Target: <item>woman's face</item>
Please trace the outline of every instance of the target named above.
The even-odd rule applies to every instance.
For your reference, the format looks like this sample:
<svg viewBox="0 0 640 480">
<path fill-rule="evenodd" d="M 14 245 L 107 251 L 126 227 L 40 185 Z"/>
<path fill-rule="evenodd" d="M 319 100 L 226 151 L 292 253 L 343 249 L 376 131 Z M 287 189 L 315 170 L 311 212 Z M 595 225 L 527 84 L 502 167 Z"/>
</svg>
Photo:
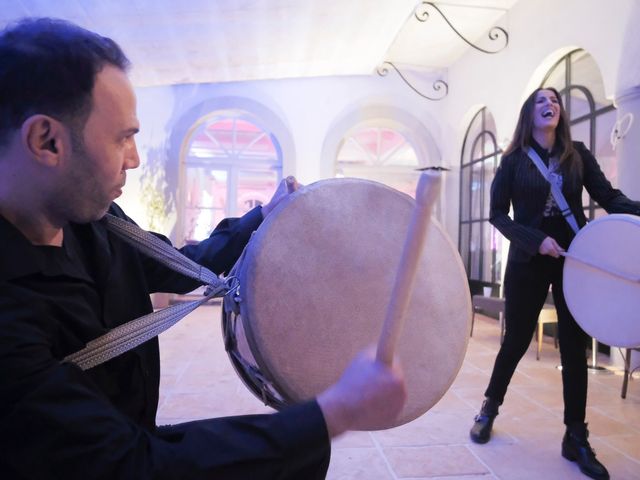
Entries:
<svg viewBox="0 0 640 480">
<path fill-rule="evenodd" d="M 534 105 L 533 116 L 533 129 L 542 131 L 547 130 L 554 130 L 558 125 L 560 118 L 560 114 L 561 108 L 559 100 L 554 91 L 544 89 L 537 92 Z"/>
</svg>

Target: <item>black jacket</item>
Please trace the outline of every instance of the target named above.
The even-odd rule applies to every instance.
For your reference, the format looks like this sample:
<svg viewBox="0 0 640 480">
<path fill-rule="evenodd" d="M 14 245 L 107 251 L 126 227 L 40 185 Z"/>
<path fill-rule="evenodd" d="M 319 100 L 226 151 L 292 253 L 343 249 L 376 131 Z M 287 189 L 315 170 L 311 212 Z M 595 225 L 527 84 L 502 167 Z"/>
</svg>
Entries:
<svg viewBox="0 0 640 480">
<path fill-rule="evenodd" d="M 538 248 L 547 235 L 540 230 L 543 218 L 543 212 L 551 187 L 524 150 L 518 149 L 502 158 L 491 187 L 490 221 L 510 242 L 508 261 L 527 262 L 534 255 L 538 253 Z M 587 223 L 582 204 L 582 190 L 584 186 L 591 197 L 609 213 L 627 213 L 640 215 L 640 203 L 630 200 L 619 190 L 613 188 L 602 172 L 595 158 L 582 142 L 574 142 L 574 146 L 582 159 L 584 172 L 580 183 L 573 185 L 568 181 L 563 182 L 563 194 L 580 228 Z M 513 219 L 508 216 L 511 204 L 513 205 Z"/>
<path fill-rule="evenodd" d="M 186 292 L 196 287 L 198 283 L 167 269 L 110 234 L 100 222 L 65 227 L 63 248 L 34 246 L 0 215 L 0 420 L 0 479 L 42 478 L 81 479 L 212 478 L 249 478 L 247 468 L 258 468 L 267 474 L 274 463 L 328 449 L 328 437 L 320 409 L 314 401 L 275 415 L 197 422 L 171 431 L 168 437 L 155 426 L 160 374 L 158 340 L 154 339 L 86 372 L 60 360 L 112 328 L 151 311 L 150 292 Z M 230 269 L 262 218 L 258 208 L 239 219 L 224 219 L 207 241 L 181 249 L 186 255 L 218 273 Z M 126 218 L 122 210 L 113 204 L 110 213 Z"/>
</svg>

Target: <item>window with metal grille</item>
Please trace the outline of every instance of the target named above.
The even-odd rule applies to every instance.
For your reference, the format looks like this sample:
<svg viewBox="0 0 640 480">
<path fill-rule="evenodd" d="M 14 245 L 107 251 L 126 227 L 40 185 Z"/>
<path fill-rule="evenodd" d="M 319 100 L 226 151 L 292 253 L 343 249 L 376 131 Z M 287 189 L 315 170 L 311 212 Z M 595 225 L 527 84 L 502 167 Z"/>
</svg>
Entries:
<svg viewBox="0 0 640 480">
<path fill-rule="evenodd" d="M 239 216 L 269 200 L 282 176 L 282 155 L 276 138 L 260 126 L 244 112 L 229 110 L 215 113 L 209 116 L 194 129 L 189 141 L 187 153 L 182 165 L 181 185 L 182 201 L 182 231 L 185 242 L 196 242 L 206 238 L 221 219 L 231 216 Z"/>
<path fill-rule="evenodd" d="M 363 126 L 353 130 L 344 137 L 339 148 L 336 160 L 336 176 L 341 176 L 363 178 L 380 182 L 414 196 L 418 176 L 415 170 L 419 164 L 416 152 L 407 138 L 398 130 L 392 128 L 373 126 Z"/>
<path fill-rule="evenodd" d="M 586 146 L 593 153 L 606 176 L 614 186 L 617 186 L 617 174 L 615 153 L 609 139 L 617 115 L 613 103 L 606 98 L 602 77 L 599 69 L 593 58 L 585 51 L 581 49 L 576 49 L 563 57 L 554 64 L 541 82 L 541 87 L 553 87 L 557 89 L 561 96 L 570 121 L 572 139 L 578 141 L 582 141 Z M 583 203 L 587 219 L 593 219 L 607 213 L 583 191 Z"/>
<path fill-rule="evenodd" d="M 489 222 L 489 210 L 490 188 L 502 151 L 496 139 L 496 127 L 492 114 L 484 107 L 477 112 L 469 124 L 463 143 L 460 167 L 460 188 L 459 233 L 458 247 L 473 291 L 479 291 L 481 286 L 496 288 L 500 284 L 501 268 L 501 236 Z"/>
</svg>

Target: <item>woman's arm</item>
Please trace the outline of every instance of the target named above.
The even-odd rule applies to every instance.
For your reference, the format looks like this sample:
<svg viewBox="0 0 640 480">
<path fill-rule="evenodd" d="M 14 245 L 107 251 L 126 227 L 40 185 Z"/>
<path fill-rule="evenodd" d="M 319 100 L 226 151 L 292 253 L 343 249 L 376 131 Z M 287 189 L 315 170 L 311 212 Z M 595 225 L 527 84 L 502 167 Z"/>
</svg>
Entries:
<svg viewBox="0 0 640 480">
<path fill-rule="evenodd" d="M 582 142 L 576 142 L 575 146 L 583 161 L 583 183 L 590 196 L 609 213 L 625 213 L 629 214 L 640 215 L 640 202 L 632 200 L 625 196 L 620 190 L 613 187 L 602 171 L 596 159 L 593 155 Z"/>
<path fill-rule="evenodd" d="M 511 242 L 519 248 L 532 255 L 537 253 L 546 236 L 543 232 L 535 228 L 521 224 L 515 221 L 509 216 L 509 212 L 512 200 L 515 177 L 515 167 L 514 163 L 517 158 L 515 155 L 507 155 L 502 158 L 500 165 L 496 172 L 491 188 L 490 211 L 490 222 Z"/>
</svg>

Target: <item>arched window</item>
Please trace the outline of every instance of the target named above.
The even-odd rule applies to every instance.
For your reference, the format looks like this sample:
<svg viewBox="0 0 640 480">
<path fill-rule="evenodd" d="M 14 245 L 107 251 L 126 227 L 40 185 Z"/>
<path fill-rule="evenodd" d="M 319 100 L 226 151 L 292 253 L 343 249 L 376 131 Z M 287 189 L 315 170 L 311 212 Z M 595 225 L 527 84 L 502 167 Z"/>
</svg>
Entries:
<svg viewBox="0 0 640 480">
<path fill-rule="evenodd" d="M 616 112 L 612 102 L 606 99 L 601 73 L 593 58 L 585 50 L 577 49 L 562 57 L 549 71 L 541 83 L 541 87 L 555 87 L 561 95 L 570 120 L 572 140 L 582 141 L 597 159 L 604 173 L 614 186 L 618 185 L 615 154 L 609 140 L 609 135 L 616 121 Z M 583 195 L 583 202 L 587 218 L 592 219 L 605 214 L 604 210 L 595 203 L 584 190 Z"/>
<path fill-rule="evenodd" d="M 182 165 L 182 230 L 185 242 L 197 242 L 207 237 L 220 220 L 229 216 L 240 216 L 252 208 L 268 201 L 282 176 L 282 155 L 276 138 L 268 131 L 260 127 L 248 113 L 235 110 L 217 111 L 208 116 L 194 128 L 189 140 L 187 152 Z"/>
<path fill-rule="evenodd" d="M 460 199 L 459 250 L 469 278 L 472 294 L 480 291 L 482 287 L 497 287 L 500 282 L 501 269 L 500 246 L 502 237 L 489 222 L 490 186 L 497 168 L 501 151 L 496 140 L 496 129 L 493 117 L 486 108 L 481 108 L 472 119 L 466 132 L 461 154 Z"/>
<path fill-rule="evenodd" d="M 415 197 L 416 180 L 419 176 L 415 170 L 419 165 L 418 157 L 411 143 L 403 133 L 394 128 L 366 125 L 360 125 L 351 130 L 343 139 L 339 147 L 336 160 L 336 176 L 342 176 L 364 178 L 380 182 Z"/>
</svg>

